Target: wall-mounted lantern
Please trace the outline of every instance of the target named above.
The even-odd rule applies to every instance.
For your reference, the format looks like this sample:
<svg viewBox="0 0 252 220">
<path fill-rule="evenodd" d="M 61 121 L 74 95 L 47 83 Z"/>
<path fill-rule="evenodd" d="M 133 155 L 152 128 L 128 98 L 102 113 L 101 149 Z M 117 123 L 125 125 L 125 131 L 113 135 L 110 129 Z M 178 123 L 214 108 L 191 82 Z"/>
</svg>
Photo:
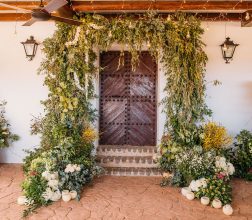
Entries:
<svg viewBox="0 0 252 220">
<path fill-rule="evenodd" d="M 30 36 L 30 39 L 28 39 L 24 42 L 21 42 L 21 44 L 23 44 L 26 56 L 30 62 L 34 57 L 35 57 L 38 45 L 39 45 L 36 41 L 33 36 Z"/>
<path fill-rule="evenodd" d="M 236 47 L 240 44 L 236 44 L 232 41 L 231 41 L 229 37 L 227 37 L 224 43 L 220 45 L 220 47 L 221 45 L 222 55 L 227 64 L 231 62 L 229 61 L 232 60 Z"/>
</svg>

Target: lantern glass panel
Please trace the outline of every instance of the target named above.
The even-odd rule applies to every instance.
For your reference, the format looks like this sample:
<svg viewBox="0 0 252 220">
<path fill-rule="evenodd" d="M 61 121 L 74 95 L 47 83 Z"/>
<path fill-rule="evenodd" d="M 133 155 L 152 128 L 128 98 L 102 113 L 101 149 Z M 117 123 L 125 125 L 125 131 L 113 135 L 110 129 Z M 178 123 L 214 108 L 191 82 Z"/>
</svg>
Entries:
<svg viewBox="0 0 252 220">
<path fill-rule="evenodd" d="M 227 45 L 227 50 L 225 52 L 225 57 L 228 58 L 232 58 L 233 56 L 234 51 L 235 47 L 230 45 L 228 47 Z"/>
<path fill-rule="evenodd" d="M 33 43 L 26 43 L 25 45 L 24 43 L 25 51 L 27 56 L 33 56 L 34 54 L 34 47 L 37 46 Z"/>
</svg>

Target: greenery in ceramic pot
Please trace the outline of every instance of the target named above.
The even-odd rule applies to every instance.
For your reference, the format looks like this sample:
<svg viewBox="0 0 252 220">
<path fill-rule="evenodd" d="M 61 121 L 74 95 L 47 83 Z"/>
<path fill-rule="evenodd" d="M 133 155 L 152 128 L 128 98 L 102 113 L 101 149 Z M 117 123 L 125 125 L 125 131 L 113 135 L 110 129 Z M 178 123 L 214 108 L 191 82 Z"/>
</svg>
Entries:
<svg viewBox="0 0 252 220">
<path fill-rule="evenodd" d="M 11 133 L 10 129 L 10 125 L 6 119 L 5 116 L 5 105 L 8 103 L 4 101 L 1 102 L 0 100 L 0 149 L 2 148 L 9 147 L 12 142 L 19 140 L 19 136 L 15 134 Z"/>
</svg>

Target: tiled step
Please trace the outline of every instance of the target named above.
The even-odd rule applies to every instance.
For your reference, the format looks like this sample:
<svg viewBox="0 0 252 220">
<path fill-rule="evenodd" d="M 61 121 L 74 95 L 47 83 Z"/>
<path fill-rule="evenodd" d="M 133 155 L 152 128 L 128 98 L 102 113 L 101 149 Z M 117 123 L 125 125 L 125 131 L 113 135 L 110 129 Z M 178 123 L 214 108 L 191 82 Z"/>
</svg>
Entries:
<svg viewBox="0 0 252 220">
<path fill-rule="evenodd" d="M 129 146 L 125 145 L 121 146 L 111 145 L 100 145 L 97 149 L 97 161 L 100 166 L 104 167 L 105 171 L 107 175 L 126 176 L 160 176 L 161 174 L 158 168 L 158 164 L 156 164 L 152 157 L 156 155 L 157 151 L 155 146 Z"/>
<path fill-rule="evenodd" d="M 119 176 L 161 176 L 161 173 L 159 169 L 155 168 L 137 168 L 129 167 L 131 168 L 115 167 L 108 167 L 106 168 L 105 169 L 105 173 L 106 175 Z"/>
<path fill-rule="evenodd" d="M 100 156 L 153 156 L 156 152 L 156 146 L 130 146 L 124 145 L 120 146 L 114 145 L 100 145 L 97 149 L 97 155 Z"/>
<path fill-rule="evenodd" d="M 97 161 L 101 166 L 106 167 L 131 167 L 140 168 L 138 167 L 147 168 L 153 168 L 157 167 L 157 164 L 153 161 L 153 157 L 151 156 L 98 156 L 97 159 Z"/>
</svg>

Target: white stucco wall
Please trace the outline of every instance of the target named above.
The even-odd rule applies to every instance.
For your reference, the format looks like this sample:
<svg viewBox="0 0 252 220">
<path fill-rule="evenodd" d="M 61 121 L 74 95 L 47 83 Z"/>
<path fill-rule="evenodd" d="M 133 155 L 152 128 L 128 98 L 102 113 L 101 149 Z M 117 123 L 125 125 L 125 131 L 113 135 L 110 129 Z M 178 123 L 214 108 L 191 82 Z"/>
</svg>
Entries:
<svg viewBox="0 0 252 220">
<path fill-rule="evenodd" d="M 8 101 L 7 109 L 7 117 L 12 125 L 12 131 L 20 135 L 20 141 L 16 142 L 8 149 L 0 150 L 0 162 L 19 163 L 25 155 L 22 149 L 30 149 L 39 144 L 39 137 L 30 135 L 30 121 L 33 115 L 37 115 L 43 112 L 43 108 L 39 101 L 47 98 L 47 90 L 43 85 L 43 77 L 36 74 L 36 71 L 42 59 L 40 48 L 34 60 L 30 62 L 25 58 L 24 52 L 20 42 L 26 40 L 30 35 L 34 35 L 37 40 L 41 41 L 52 34 L 55 28 L 53 23 L 38 23 L 30 27 L 21 27 L 22 22 L 17 24 L 17 35 L 14 35 L 15 22 L 0 22 L 0 51 L 1 55 L 0 62 L 0 100 L 4 99 Z M 206 79 L 209 82 L 216 79 L 222 82 L 222 86 L 214 87 L 210 84 L 207 85 L 207 102 L 209 106 L 213 111 L 213 120 L 217 121 L 226 126 L 233 136 L 243 128 L 252 129 L 252 57 L 251 53 L 252 49 L 252 28 L 241 28 L 239 23 L 227 23 L 227 34 L 231 39 L 240 44 L 235 54 L 234 59 L 230 64 L 226 64 L 222 58 L 219 45 L 225 40 L 224 32 L 225 28 L 225 23 L 209 23 L 210 30 L 205 32 L 203 36 L 203 40 L 207 45 L 205 49 L 209 59 L 207 66 Z M 164 96 L 163 91 L 165 81 L 164 75 L 159 65 L 158 90 L 158 98 L 159 102 Z M 162 134 L 165 118 L 159 106 L 158 113 L 158 138 L 159 141 Z M 94 105 L 98 107 L 98 100 L 94 100 Z M 206 27 L 205 22 L 201 26 Z M 113 50 L 118 49 L 114 45 Z"/>
<path fill-rule="evenodd" d="M 10 147 L 6 149 L 0 150 L 0 162 L 21 163 L 25 154 L 22 149 L 29 149 L 39 144 L 39 137 L 33 136 L 30 135 L 30 120 L 32 119 L 32 115 L 37 116 L 44 111 L 40 101 L 47 97 L 47 88 L 43 86 L 43 77 L 37 75 L 37 70 L 42 59 L 41 51 L 39 46 L 35 59 L 33 61 L 29 61 L 26 59 L 23 47 L 20 42 L 25 41 L 30 35 L 34 35 L 36 40 L 42 42 L 46 37 L 51 35 L 55 28 L 53 23 L 37 23 L 30 27 L 22 27 L 20 22 L 17 25 L 17 35 L 14 34 L 15 26 L 15 22 L 0 22 L 0 100 L 6 100 L 8 103 L 6 107 L 7 115 L 6 113 L 7 118 L 12 126 L 12 131 L 20 136 L 20 141 L 16 142 Z"/>
</svg>

